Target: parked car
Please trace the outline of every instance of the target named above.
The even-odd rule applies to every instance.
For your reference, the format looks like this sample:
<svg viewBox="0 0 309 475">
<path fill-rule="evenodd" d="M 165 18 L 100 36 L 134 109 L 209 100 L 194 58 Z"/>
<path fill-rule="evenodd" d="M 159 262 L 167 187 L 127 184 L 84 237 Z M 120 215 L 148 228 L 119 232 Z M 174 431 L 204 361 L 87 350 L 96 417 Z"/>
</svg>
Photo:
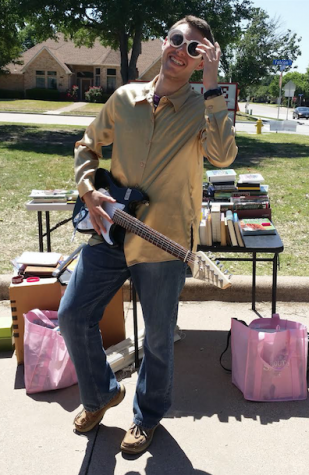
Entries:
<svg viewBox="0 0 309 475">
<path fill-rule="evenodd" d="M 309 107 L 297 107 L 293 112 L 293 119 L 306 118 L 308 121 L 309 115 Z"/>
</svg>

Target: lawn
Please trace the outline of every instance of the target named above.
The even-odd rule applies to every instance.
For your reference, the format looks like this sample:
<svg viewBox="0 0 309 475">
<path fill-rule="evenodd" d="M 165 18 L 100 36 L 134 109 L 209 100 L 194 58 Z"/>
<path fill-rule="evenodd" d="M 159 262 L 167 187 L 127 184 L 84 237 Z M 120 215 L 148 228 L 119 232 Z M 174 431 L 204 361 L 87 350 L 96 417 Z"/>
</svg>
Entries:
<svg viewBox="0 0 309 475">
<path fill-rule="evenodd" d="M 33 113 L 43 113 L 51 110 L 55 111 L 74 104 L 73 102 L 65 102 L 32 100 L 17 100 L 0 99 L 0 112 L 17 112 L 24 113 L 22 112 Z M 88 103 L 72 111 L 64 112 L 64 114 L 69 115 L 85 115 L 96 116 L 101 109 L 103 105 L 102 103 Z"/>
<path fill-rule="evenodd" d="M 0 112 L 13 112 L 42 113 L 51 110 L 56 110 L 73 104 L 73 102 L 44 101 L 42 100 L 17 100 L 0 99 Z"/>
<path fill-rule="evenodd" d="M 75 141 L 82 136 L 85 127 L 8 124 L 0 124 L 0 165 L 2 178 L 0 188 L 0 217 L 1 235 L 0 274 L 12 272 L 11 260 L 25 250 L 38 250 L 37 221 L 36 213 L 26 212 L 25 204 L 32 189 L 65 188 L 75 188 L 73 173 L 73 149 Z M 273 134 L 251 135 L 238 133 L 237 138 L 239 153 L 233 167 L 237 173 L 260 172 L 269 186 L 273 220 L 284 242 L 285 250 L 281 255 L 279 275 L 308 275 L 309 261 L 308 253 L 309 225 L 307 217 L 309 213 L 309 137 L 289 134 Z M 77 235 L 75 241 L 71 244 L 72 228 L 69 222 L 52 233 L 52 250 L 67 254 L 86 239 L 81 235 Z M 251 274 L 250 263 L 238 262 L 228 266 L 234 274 Z M 258 275 L 271 275 L 271 265 L 267 263 L 258 263 Z M 51 214 L 51 226 L 68 217 L 67 213 L 55 213 Z M 109 169 L 110 149 L 102 165 Z"/>
</svg>

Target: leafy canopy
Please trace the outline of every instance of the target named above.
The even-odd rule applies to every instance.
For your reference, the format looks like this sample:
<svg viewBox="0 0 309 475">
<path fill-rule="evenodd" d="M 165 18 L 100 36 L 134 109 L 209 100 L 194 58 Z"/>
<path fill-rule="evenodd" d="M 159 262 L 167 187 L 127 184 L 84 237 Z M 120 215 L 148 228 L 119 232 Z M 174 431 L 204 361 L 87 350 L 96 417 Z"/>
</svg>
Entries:
<svg viewBox="0 0 309 475">
<path fill-rule="evenodd" d="M 141 41 L 154 37 L 164 37 L 172 24 L 189 13 L 205 19 L 209 22 L 217 40 L 223 49 L 241 33 L 241 21 L 250 17 L 249 8 L 252 3 L 248 0 L 219 0 L 215 1 L 205 0 L 98 0 L 92 2 L 85 0 L 75 1 L 77 0 L 11 0 L 17 2 L 21 15 L 36 27 L 36 33 L 43 39 L 54 37 L 59 30 L 75 41 L 76 45 L 84 45 L 91 46 L 97 38 L 105 45 L 120 49 L 121 57 L 121 71 L 123 82 L 136 78 L 136 63 L 141 50 Z"/>
</svg>

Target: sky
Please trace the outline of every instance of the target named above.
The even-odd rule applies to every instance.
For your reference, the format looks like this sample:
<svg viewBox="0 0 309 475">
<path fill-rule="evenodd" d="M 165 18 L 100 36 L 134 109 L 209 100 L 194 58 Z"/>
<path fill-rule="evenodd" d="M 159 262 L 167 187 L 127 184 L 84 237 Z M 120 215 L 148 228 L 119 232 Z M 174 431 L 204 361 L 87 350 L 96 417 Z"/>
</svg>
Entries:
<svg viewBox="0 0 309 475">
<path fill-rule="evenodd" d="M 308 66 L 309 68 L 309 0 L 251 0 L 255 7 L 258 7 L 264 10 L 269 14 L 270 18 L 280 18 L 280 22 L 282 30 L 285 31 L 289 29 L 294 33 L 303 38 L 300 44 L 300 48 L 302 53 L 293 64 L 293 66 L 297 65 L 298 69 L 291 69 L 291 71 L 297 71 L 301 73 L 305 73 Z M 280 58 L 283 59 L 290 59 L 288 58 Z"/>
</svg>

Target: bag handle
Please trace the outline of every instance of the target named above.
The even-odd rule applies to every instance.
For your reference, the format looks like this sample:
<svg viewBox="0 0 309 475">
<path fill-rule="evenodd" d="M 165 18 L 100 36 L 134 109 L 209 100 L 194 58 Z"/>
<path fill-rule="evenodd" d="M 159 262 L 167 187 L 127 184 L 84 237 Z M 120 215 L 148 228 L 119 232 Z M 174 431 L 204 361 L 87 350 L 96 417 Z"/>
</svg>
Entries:
<svg viewBox="0 0 309 475">
<path fill-rule="evenodd" d="M 220 356 L 219 361 L 221 366 L 226 372 L 231 373 L 232 371 L 232 369 L 228 368 L 225 367 L 222 362 L 223 355 L 225 354 L 229 347 L 231 335 L 231 330 L 229 330 L 227 336 L 227 341 L 225 349 L 223 351 Z M 246 326 L 248 326 L 246 322 L 242 320 L 238 320 L 237 318 L 233 318 L 232 320 L 236 320 L 242 323 Z"/>
</svg>

